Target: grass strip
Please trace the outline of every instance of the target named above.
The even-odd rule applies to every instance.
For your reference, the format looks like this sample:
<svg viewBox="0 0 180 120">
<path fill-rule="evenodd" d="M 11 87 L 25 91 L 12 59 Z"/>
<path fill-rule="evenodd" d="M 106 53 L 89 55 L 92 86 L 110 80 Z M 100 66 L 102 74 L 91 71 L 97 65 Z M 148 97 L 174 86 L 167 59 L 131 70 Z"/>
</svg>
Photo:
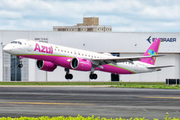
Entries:
<svg viewBox="0 0 180 120">
<path fill-rule="evenodd" d="M 166 85 L 165 83 L 161 82 L 72 82 L 74 81 L 70 82 L 26 82 L 18 81 L 20 82 L 14 81 L 10 81 L 12 82 L 0 82 L 0 85 L 30 85 L 35 86 L 39 85 L 42 86 L 46 86 L 51 85 L 51 86 L 55 85 L 53 86 L 69 85 L 74 85 L 72 86 L 79 85 L 108 85 L 112 87 L 130 88 L 148 88 L 165 89 L 180 89 L 180 86 L 178 85 Z"/>
<path fill-rule="evenodd" d="M 95 118 L 93 114 L 93 116 L 84 117 L 79 115 L 76 117 L 71 117 L 73 116 L 66 117 L 62 116 L 54 117 L 45 116 L 37 117 L 21 117 L 17 118 L 5 117 L 0 118 L 0 120 L 148 120 L 150 119 L 146 119 L 145 117 L 142 118 L 132 117 L 128 119 L 121 118 L 121 117 L 113 119 L 114 118 L 108 118 L 110 119 L 106 118 L 102 117 L 103 118 L 99 117 Z M 165 117 L 164 120 L 180 120 L 180 118 L 175 118 Z M 160 120 L 155 118 L 154 118 L 153 120 Z"/>
<path fill-rule="evenodd" d="M 122 85 L 125 87 L 125 86 L 129 86 L 144 85 L 167 85 L 164 83 L 159 83 L 161 82 L 157 83 L 159 82 L 155 83 L 141 82 L 127 82 L 123 83 L 117 82 L 24 82 L 18 81 L 20 82 L 14 81 L 10 81 L 12 82 L 0 82 L 0 85 L 117 85 L 117 86 L 121 84 Z"/>
<path fill-rule="evenodd" d="M 122 83 L 119 85 L 111 86 L 114 87 L 129 88 L 146 88 L 161 89 L 180 89 L 180 85 L 167 85 L 164 83 Z"/>
</svg>

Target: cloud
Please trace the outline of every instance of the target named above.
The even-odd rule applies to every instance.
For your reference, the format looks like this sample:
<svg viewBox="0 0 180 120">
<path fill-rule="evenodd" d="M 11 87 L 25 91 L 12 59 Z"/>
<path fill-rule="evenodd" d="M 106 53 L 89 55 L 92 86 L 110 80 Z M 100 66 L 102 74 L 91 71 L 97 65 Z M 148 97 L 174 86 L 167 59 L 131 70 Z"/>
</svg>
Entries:
<svg viewBox="0 0 180 120">
<path fill-rule="evenodd" d="M 16 2 L 13 0 L 1 0 L 0 5 L 0 29 L 35 30 L 52 30 L 53 26 L 76 25 L 76 23 L 83 23 L 83 16 L 90 17 L 94 16 L 99 18 L 100 25 L 112 25 L 113 31 L 120 32 L 126 31 L 126 32 L 130 31 L 137 32 L 155 32 L 153 31 L 160 32 L 180 32 L 179 25 L 180 13 L 179 15 L 180 7 L 180 0 L 153 0 L 149 1 L 145 0 L 85 0 L 87 1 L 81 0 L 16 0 Z"/>
<path fill-rule="evenodd" d="M 23 18 L 22 14 L 21 14 L 17 12 L 9 11 L 1 10 L 0 13 L 0 19 L 18 19 Z"/>
</svg>

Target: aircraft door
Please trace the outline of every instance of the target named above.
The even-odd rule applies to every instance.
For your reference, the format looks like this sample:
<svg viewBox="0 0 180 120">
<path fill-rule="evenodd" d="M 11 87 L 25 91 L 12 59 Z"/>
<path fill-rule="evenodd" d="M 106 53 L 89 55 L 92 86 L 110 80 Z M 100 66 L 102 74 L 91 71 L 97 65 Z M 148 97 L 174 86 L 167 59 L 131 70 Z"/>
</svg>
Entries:
<svg viewBox="0 0 180 120">
<path fill-rule="evenodd" d="M 134 66 L 134 70 L 137 71 L 138 71 L 138 65 L 137 64 Z"/>
<path fill-rule="evenodd" d="M 33 48 L 33 46 L 31 42 L 28 42 L 28 51 L 31 52 Z"/>
</svg>

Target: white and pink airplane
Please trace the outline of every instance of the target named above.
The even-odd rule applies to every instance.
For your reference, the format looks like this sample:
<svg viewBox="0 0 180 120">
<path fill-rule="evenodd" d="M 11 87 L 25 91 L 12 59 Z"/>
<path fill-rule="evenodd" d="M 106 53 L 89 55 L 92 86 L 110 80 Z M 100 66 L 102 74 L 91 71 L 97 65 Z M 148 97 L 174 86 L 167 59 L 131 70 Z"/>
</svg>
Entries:
<svg viewBox="0 0 180 120">
<path fill-rule="evenodd" d="M 151 72 L 156 71 L 160 71 L 161 69 L 160 68 L 168 67 L 172 67 L 172 65 L 162 66 L 155 66 L 156 57 L 162 56 L 164 55 L 158 55 L 158 50 L 160 45 L 161 39 L 156 39 L 144 54 L 143 56 L 127 57 L 118 57 L 110 55 L 93 52 L 62 46 L 45 43 L 24 39 L 17 39 L 6 45 L 3 49 L 4 51 L 13 55 L 15 55 L 21 59 L 24 57 L 29 58 L 36 59 L 37 61 L 37 66 L 40 70 L 49 71 L 54 71 L 58 65 L 59 66 L 64 67 L 66 72 L 65 78 L 68 79 L 72 79 L 73 77 L 69 70 L 88 71 L 92 73 L 89 75 L 90 79 L 97 79 L 97 74 L 93 73 L 97 70 L 116 74 L 133 74 Z M 22 61 L 19 65 L 19 67 L 22 67 Z"/>
</svg>

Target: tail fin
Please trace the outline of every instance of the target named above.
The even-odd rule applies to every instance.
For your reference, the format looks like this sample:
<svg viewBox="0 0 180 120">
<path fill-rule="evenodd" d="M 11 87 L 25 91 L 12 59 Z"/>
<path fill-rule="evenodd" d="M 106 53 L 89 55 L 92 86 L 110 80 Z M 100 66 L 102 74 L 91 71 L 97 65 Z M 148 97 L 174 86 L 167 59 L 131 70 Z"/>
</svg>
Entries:
<svg viewBox="0 0 180 120">
<path fill-rule="evenodd" d="M 159 48 L 161 40 L 162 39 L 155 39 L 154 41 L 144 54 L 143 56 L 148 56 L 157 55 L 158 53 Z M 156 60 L 156 57 L 151 57 L 153 58 L 145 58 L 141 59 L 141 63 L 142 62 L 154 65 Z"/>
</svg>

